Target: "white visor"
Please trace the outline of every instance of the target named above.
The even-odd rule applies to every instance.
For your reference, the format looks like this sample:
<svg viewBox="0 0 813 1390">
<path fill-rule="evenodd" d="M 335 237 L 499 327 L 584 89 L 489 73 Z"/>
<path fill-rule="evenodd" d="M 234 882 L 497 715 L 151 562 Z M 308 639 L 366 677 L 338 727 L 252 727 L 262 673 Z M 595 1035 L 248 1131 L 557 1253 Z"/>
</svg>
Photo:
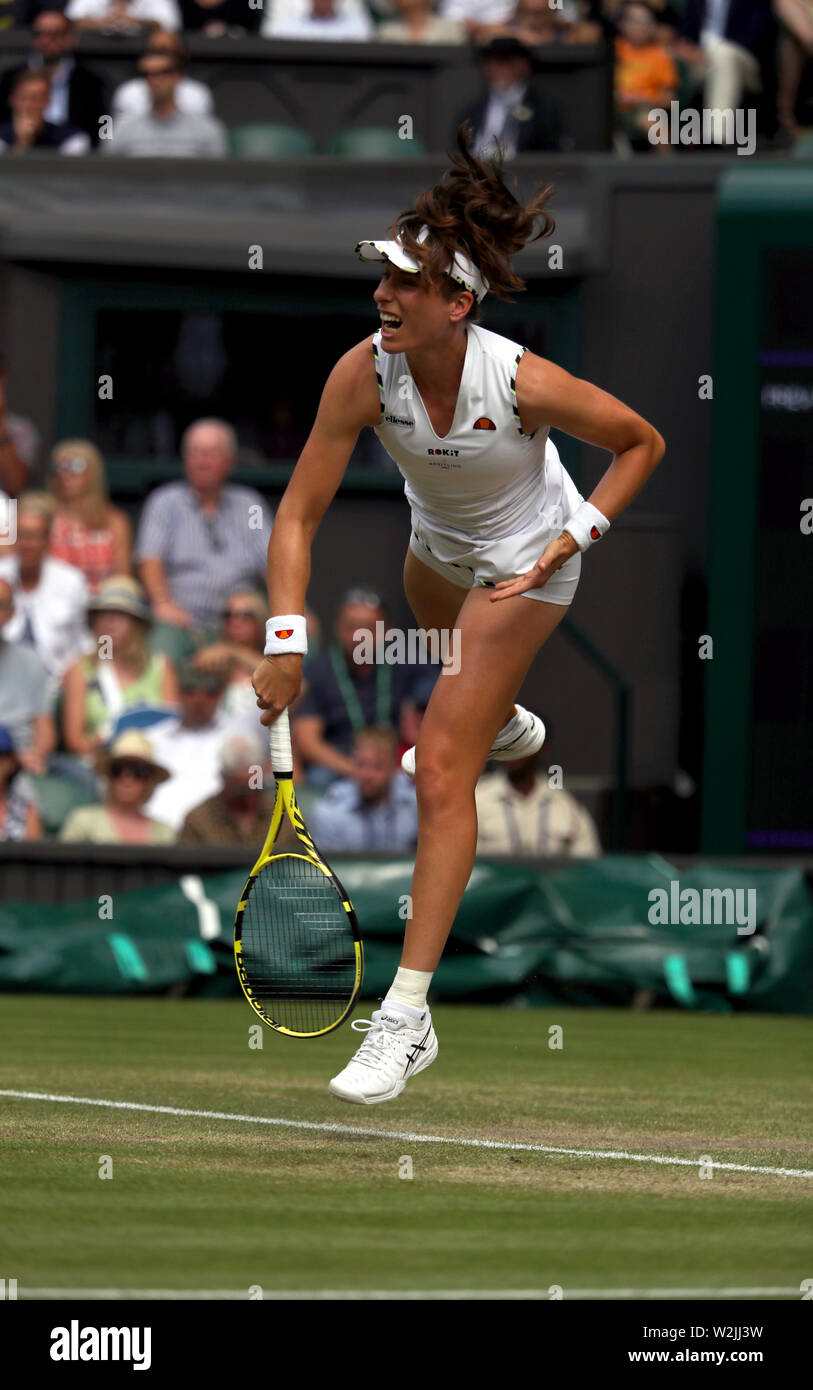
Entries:
<svg viewBox="0 0 813 1390">
<path fill-rule="evenodd" d="M 355 249 L 360 259 L 366 261 L 389 261 L 399 269 L 410 272 L 418 272 L 421 268 L 414 258 L 407 253 L 397 240 L 366 240 L 358 243 Z M 473 294 L 477 303 L 481 303 L 489 289 L 489 283 L 470 259 L 458 251 L 452 263 L 448 265 L 447 272 L 456 282 Z M 430 234 L 428 226 L 423 226 L 418 236 L 418 242 L 424 242 Z"/>
</svg>

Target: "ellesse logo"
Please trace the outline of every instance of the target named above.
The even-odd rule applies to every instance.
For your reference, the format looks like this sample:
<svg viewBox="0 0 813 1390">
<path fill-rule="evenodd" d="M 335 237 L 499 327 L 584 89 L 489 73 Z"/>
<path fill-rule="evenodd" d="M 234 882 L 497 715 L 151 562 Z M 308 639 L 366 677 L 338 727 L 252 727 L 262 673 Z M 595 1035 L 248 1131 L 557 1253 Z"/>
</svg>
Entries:
<svg viewBox="0 0 813 1390">
<path fill-rule="evenodd" d="M 594 541 L 600 540 L 600 533 L 596 527 L 597 526 L 592 526 L 590 532 L 591 539 Z"/>
<path fill-rule="evenodd" d="M 279 630 L 275 630 L 275 636 L 280 639 L 286 639 L 290 637 L 293 633 L 293 629 L 283 629 Z"/>
<path fill-rule="evenodd" d="M 475 422 L 473 426 L 474 429 L 488 430 L 496 430 L 496 423 L 488 417 L 483 416 L 478 418 Z"/>
</svg>

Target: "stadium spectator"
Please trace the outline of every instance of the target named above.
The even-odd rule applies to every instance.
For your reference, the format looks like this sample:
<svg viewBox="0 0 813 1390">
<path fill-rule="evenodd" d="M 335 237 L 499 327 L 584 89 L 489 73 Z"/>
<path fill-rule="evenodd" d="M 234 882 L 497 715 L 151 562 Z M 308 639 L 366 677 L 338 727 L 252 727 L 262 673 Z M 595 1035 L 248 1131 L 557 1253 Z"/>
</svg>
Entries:
<svg viewBox="0 0 813 1390">
<path fill-rule="evenodd" d="M 573 3 L 568 3 L 562 8 L 552 8 L 546 0 L 517 0 L 516 7 L 508 27 L 511 33 L 527 46 L 532 48 L 552 43 L 571 42 L 585 43 L 598 41 L 602 35 L 601 25 L 583 18 L 579 9 Z"/>
<path fill-rule="evenodd" d="M 88 607 L 96 650 L 81 657 L 66 673 L 63 686 L 62 715 L 63 741 L 69 751 L 81 756 L 93 755 L 111 739 L 119 716 L 140 707 L 154 715 L 161 710 L 169 716 L 178 704 L 178 687 L 176 673 L 165 655 L 149 651 L 148 640 L 151 616 L 138 583 L 127 575 L 108 579 Z"/>
<path fill-rule="evenodd" d="M 671 146 L 665 144 L 651 145 L 648 134 L 652 121 L 650 113 L 654 107 L 669 111 L 669 104 L 676 96 L 679 83 L 678 70 L 668 52 L 658 41 L 655 17 L 647 5 L 636 0 L 629 0 L 620 13 L 620 34 L 615 43 L 615 106 L 618 125 L 629 140 L 633 149 L 671 152 Z"/>
<path fill-rule="evenodd" d="M 810 73 L 813 62 L 813 0 L 776 0 L 776 13 L 782 25 L 779 55 L 778 116 L 784 128 L 794 136 L 801 132 L 796 110 L 800 87 L 805 69 Z"/>
<path fill-rule="evenodd" d="M 275 0 L 263 20 L 260 33 L 265 38 L 344 42 L 365 41 L 373 37 L 374 27 L 368 11 L 360 0 L 305 0 L 305 4 L 279 3 Z"/>
<path fill-rule="evenodd" d="M 581 6 L 586 18 L 595 23 L 613 40 L 618 34 L 621 13 L 628 0 L 584 0 Z M 677 8 L 668 0 L 647 0 L 650 10 L 655 14 L 658 42 L 670 47 L 676 39 L 683 3 Z"/>
<path fill-rule="evenodd" d="M 696 75 L 704 81 L 703 104 L 706 109 L 735 109 L 742 104 L 745 93 L 757 94 L 772 82 L 778 31 L 774 8 L 775 0 L 686 0 L 685 10 L 681 21 L 676 53 L 692 65 Z M 720 122 L 720 130 L 713 132 L 723 142 L 725 135 Z"/>
<path fill-rule="evenodd" d="M 181 28 L 181 16 L 176 0 L 69 0 L 65 12 L 76 24 L 79 29 L 126 36 L 136 35 L 146 29 L 158 28 L 175 31 Z"/>
<path fill-rule="evenodd" d="M 84 574 L 91 594 L 95 594 L 103 581 L 113 575 L 125 575 L 131 571 L 132 530 L 127 514 L 110 504 L 103 459 L 98 449 L 89 440 L 63 440 L 52 450 L 50 489 L 56 499 L 57 505 L 51 529 L 49 547 L 50 555 L 72 565 Z"/>
<path fill-rule="evenodd" d="M 417 803 L 414 785 L 398 768 L 398 737 L 394 729 L 383 725 L 360 730 L 356 735 L 353 750 L 353 776 L 333 782 L 310 813 L 309 824 L 315 843 L 324 851 L 405 853 L 413 848 L 417 839 Z"/>
<path fill-rule="evenodd" d="M 575 798 L 561 786 L 553 785 L 539 768 L 543 749 L 531 756 L 504 764 L 502 770 L 484 775 L 475 790 L 478 824 L 477 853 L 515 856 L 564 855 L 594 857 L 602 853 L 597 832 L 591 817 Z"/>
<path fill-rule="evenodd" d="M 22 492 L 28 483 L 31 470 L 35 464 L 39 448 L 39 433 L 33 423 L 21 416 L 9 411 L 7 398 L 8 380 L 8 368 L 5 354 L 0 350 L 0 488 L 13 497 Z"/>
<path fill-rule="evenodd" d="M 152 107 L 145 114 L 120 117 L 113 125 L 112 139 L 103 141 L 103 153 L 118 156 L 141 157 L 223 157 L 227 151 L 226 131 L 222 123 L 212 115 L 194 114 L 178 108 L 174 95 L 184 76 L 178 58 L 167 52 L 148 52 L 139 60 L 139 72 L 149 87 Z"/>
<path fill-rule="evenodd" d="M 265 625 L 268 614 L 266 599 L 254 589 L 238 587 L 228 598 L 222 616 L 222 632 L 218 639 L 198 649 L 193 658 L 199 669 L 219 671 L 226 684 L 219 709 L 227 716 L 248 720 L 254 725 L 259 724 L 259 713 L 251 680 L 254 670 L 263 657 L 265 642 Z"/>
<path fill-rule="evenodd" d="M 179 669 L 179 692 L 180 714 L 152 726 L 149 735 L 156 755 L 171 773 L 170 779 L 156 790 L 147 809 L 179 831 L 188 813 L 218 791 L 221 785 L 219 754 L 221 747 L 227 736 L 235 731 L 234 726 L 218 709 L 223 689 L 223 679 L 219 673 L 202 671 L 189 662 Z"/>
<path fill-rule="evenodd" d="M 8 729 L 16 753 L 22 766 L 31 773 L 40 774 L 46 770 L 48 759 L 56 744 L 55 726 L 51 716 L 47 673 L 40 659 L 31 647 L 9 641 L 5 630 L 14 613 L 13 589 L 6 580 L 0 579 L 0 709 L 4 726 Z"/>
<path fill-rule="evenodd" d="M 47 554 L 55 504 L 54 500 L 48 493 L 24 493 L 18 504 L 16 544 L 11 554 L 0 559 L 0 577 L 8 581 L 14 595 L 14 614 L 5 624 L 4 635 L 9 641 L 27 643 L 34 649 L 48 672 L 54 687 L 60 682 L 65 672 L 92 645 L 85 618 L 90 593 L 84 577 L 78 569 Z"/>
<path fill-rule="evenodd" d="M 510 21 L 514 8 L 514 0 L 441 0 L 440 11 L 441 18 L 462 23 L 468 35 L 473 38 L 486 36 L 490 30 L 504 29 Z"/>
<path fill-rule="evenodd" d="M 86 132 L 67 122 L 54 123 L 45 119 L 45 112 L 50 100 L 50 80 L 44 71 L 23 69 L 13 81 L 8 100 L 11 111 L 10 119 L 0 122 L 0 152 L 20 154 L 33 149 L 43 149 L 66 155 L 83 155 L 91 150 L 90 138 Z"/>
<path fill-rule="evenodd" d="M 180 628 L 215 629 L 228 597 L 238 586 L 265 578 L 266 555 L 272 511 L 255 490 L 226 482 L 236 457 L 237 441 L 232 427 L 217 419 L 200 419 L 187 428 L 180 443 L 186 481 L 166 484 L 154 490 L 145 504 L 137 537 L 135 556 L 141 578 L 157 620 Z"/>
<path fill-rule="evenodd" d="M 49 100 L 44 112 L 45 119 L 56 126 L 67 123 L 87 133 L 93 146 L 98 143 L 99 120 L 106 110 L 104 82 L 73 55 L 76 39 L 74 26 L 68 17 L 57 9 L 44 9 L 35 15 L 32 27 L 32 51 L 25 65 L 17 65 L 4 71 L 0 79 L 0 120 L 10 120 L 9 98 L 13 84 L 19 74 L 28 71 L 39 71 L 50 78 Z"/>
<path fill-rule="evenodd" d="M 29 777 L 24 771 L 9 728 L 5 725 L 0 725 L 0 842 L 31 840 L 41 838 L 42 830 L 34 787 Z"/>
<path fill-rule="evenodd" d="M 185 819 L 179 838 L 180 843 L 190 845 L 231 846 L 245 850 L 263 844 L 274 807 L 274 796 L 264 789 L 264 769 L 268 759 L 268 744 L 256 735 L 238 733 L 228 737 L 221 746 L 218 758 L 222 784 L 219 791 L 189 812 Z"/>
<path fill-rule="evenodd" d="M 359 638 L 372 648 L 369 633 L 375 634 L 376 623 L 385 621 L 382 599 L 370 591 L 353 589 L 343 597 L 335 623 L 333 643 L 304 665 L 305 691 L 294 712 L 293 730 L 296 752 L 306 765 L 310 784 L 324 787 L 336 777 L 353 777 L 355 766 L 352 755 L 354 735 L 366 726 L 385 724 L 398 728 L 402 706 L 427 674 L 427 665 L 390 664 L 373 660 L 375 652 L 360 650 Z"/>
<path fill-rule="evenodd" d="M 146 811 L 146 804 L 157 786 L 169 778 L 168 770 L 155 758 L 150 741 L 136 730 L 127 730 L 116 739 L 109 751 L 98 755 L 95 768 L 108 780 L 104 803 L 77 807 L 71 811 L 59 833 L 59 839 L 64 842 L 87 842 L 99 844 L 124 844 L 137 845 L 173 843 L 176 837 L 172 828 Z"/>
<path fill-rule="evenodd" d="M 211 91 L 205 83 L 186 75 L 188 57 L 181 38 L 178 34 L 158 29 L 152 32 L 148 38 L 145 51 L 149 53 L 159 53 L 176 60 L 180 73 L 174 94 L 174 101 L 178 110 L 187 115 L 214 115 L 214 103 Z M 129 116 L 146 116 L 149 112 L 153 102 L 147 77 L 137 76 L 119 85 L 114 92 L 112 105 L 114 118 Z"/>
<path fill-rule="evenodd" d="M 485 89 L 481 97 L 462 112 L 455 123 L 455 129 L 461 120 L 470 122 L 475 133 L 473 148 L 475 153 L 488 156 L 499 144 L 507 159 L 524 152 L 562 149 L 559 110 L 531 80 L 533 56 L 528 47 L 513 35 L 497 35 L 481 51 Z"/>
<path fill-rule="evenodd" d="M 398 18 L 385 20 L 378 27 L 376 36 L 380 41 L 437 44 L 460 44 L 468 37 L 463 23 L 458 19 L 444 18 L 436 12 L 433 0 L 394 0 Z"/>
<path fill-rule="evenodd" d="M 262 4 L 252 8 L 247 0 L 179 0 L 184 31 L 199 34 L 206 37 L 225 37 L 240 36 L 247 33 L 255 33 L 259 30 L 263 11 Z"/>
</svg>

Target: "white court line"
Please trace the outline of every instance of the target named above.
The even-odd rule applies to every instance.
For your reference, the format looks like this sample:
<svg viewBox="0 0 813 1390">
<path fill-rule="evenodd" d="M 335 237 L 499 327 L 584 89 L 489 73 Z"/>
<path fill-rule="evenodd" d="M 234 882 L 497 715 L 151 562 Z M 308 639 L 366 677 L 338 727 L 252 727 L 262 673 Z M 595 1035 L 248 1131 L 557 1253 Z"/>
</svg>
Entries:
<svg viewBox="0 0 813 1390">
<path fill-rule="evenodd" d="M 360 1128 L 331 1122 L 315 1122 L 131 1102 L 5 1089 L 0 1089 L 0 1095 L 12 1098 L 80 1105 L 280 1127 L 352 1136 L 358 1138 L 384 1138 L 406 1143 L 438 1144 L 490 1150 L 527 1152 L 648 1163 L 669 1166 L 699 1167 L 702 1160 L 618 1151 L 607 1151 L 559 1147 L 540 1144 L 453 1137 L 409 1132 Z M 813 1178 L 813 1170 L 739 1164 L 704 1160 L 703 1168 L 787 1177 Z"/>
<path fill-rule="evenodd" d="M 526 1300 L 551 1301 L 550 1290 L 333 1290 L 264 1291 L 263 1301 L 522 1301 Z M 247 1290 L 93 1289 L 19 1288 L 18 1299 L 60 1300 L 147 1301 L 249 1301 Z M 786 1287 L 663 1289 L 563 1289 L 563 1301 L 586 1300 L 597 1301 L 691 1299 L 703 1298 L 716 1299 L 771 1297 L 797 1298 L 801 1296 L 800 1288 Z"/>
</svg>

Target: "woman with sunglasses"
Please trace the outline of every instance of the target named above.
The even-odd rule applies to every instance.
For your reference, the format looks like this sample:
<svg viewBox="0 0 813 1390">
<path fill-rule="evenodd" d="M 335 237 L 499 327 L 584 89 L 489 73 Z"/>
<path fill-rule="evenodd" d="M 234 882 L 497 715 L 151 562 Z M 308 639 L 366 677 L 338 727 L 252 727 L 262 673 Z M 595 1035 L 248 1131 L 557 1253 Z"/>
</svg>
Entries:
<svg viewBox="0 0 813 1390">
<path fill-rule="evenodd" d="M 58 443 L 52 453 L 49 486 L 58 503 L 50 538 L 50 554 L 80 569 L 87 579 L 91 592 L 95 594 L 104 580 L 111 576 L 131 573 L 132 529 L 127 514 L 111 504 L 108 494 L 104 462 L 100 451 L 89 440 L 69 439 Z"/>
<path fill-rule="evenodd" d="M 105 800 L 99 804 L 75 808 L 68 816 L 59 835 L 60 841 L 105 844 L 153 845 L 174 843 L 176 832 L 168 825 L 145 814 L 143 808 L 157 785 L 170 777 L 169 771 L 154 760 L 151 745 L 146 737 L 135 730 L 127 730 L 117 738 L 108 752 L 99 755 L 95 763 L 97 771 L 108 779 Z"/>
<path fill-rule="evenodd" d="M 313 537 L 340 482 L 362 426 L 371 426 L 404 475 L 413 526 L 404 571 L 406 595 L 420 628 L 453 631 L 460 660 L 436 680 L 413 754 L 419 817 L 419 834 L 402 957 L 392 985 L 357 1054 L 329 1086 L 334 1097 L 360 1105 L 391 1100 L 437 1056 L 438 1047 L 426 996 L 473 867 L 477 834 L 475 788 L 486 759 L 527 757 L 545 742 L 543 721 L 514 702 L 532 661 L 564 617 L 578 585 L 582 557 L 643 488 L 666 448 L 658 432 L 627 405 L 476 321 L 478 307 L 489 290 L 501 299 L 524 287 L 511 262 L 525 244 L 553 231 L 546 188 L 521 204 L 503 183 L 500 163 L 473 156 L 470 130 L 461 125 L 451 169 L 396 220 L 389 240 L 359 242 L 358 255 L 382 262 L 374 297 L 380 329 L 344 353 L 327 380 L 313 429 L 278 509 L 268 553 L 269 619 L 266 654 L 253 679 L 268 724 L 298 695 L 305 644 L 304 606 Z M 552 426 L 613 456 L 588 501 L 581 497 L 548 435 Z"/>
</svg>

